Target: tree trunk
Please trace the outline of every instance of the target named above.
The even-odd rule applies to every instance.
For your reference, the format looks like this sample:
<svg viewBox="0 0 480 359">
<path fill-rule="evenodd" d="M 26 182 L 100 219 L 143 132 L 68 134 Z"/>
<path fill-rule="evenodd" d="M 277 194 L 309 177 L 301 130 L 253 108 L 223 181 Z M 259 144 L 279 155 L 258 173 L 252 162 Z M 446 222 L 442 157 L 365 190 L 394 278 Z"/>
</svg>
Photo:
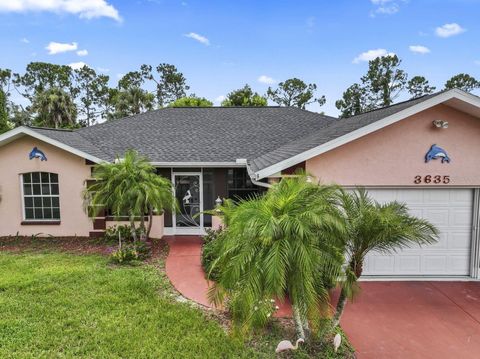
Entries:
<svg viewBox="0 0 480 359">
<path fill-rule="evenodd" d="M 334 328 L 338 326 L 346 304 L 347 302 L 347 295 L 346 290 L 342 287 L 338 301 L 333 319 L 333 323 L 332 323 Z M 363 262 L 356 262 L 353 258 L 349 264 L 350 269 L 353 271 L 356 277 L 356 281 L 360 277 L 363 271 Z"/>
<path fill-rule="evenodd" d="M 346 290 L 342 287 L 340 294 L 333 319 L 333 323 L 332 323 L 334 328 L 338 326 L 346 304 L 347 303 L 347 299 Z"/>
<path fill-rule="evenodd" d="M 296 332 L 297 336 L 297 339 L 301 338 L 305 341 L 305 333 L 303 325 L 304 325 L 304 320 L 302 320 L 301 315 L 296 304 L 292 306 L 293 311 L 293 315 L 294 319 Z"/>
<path fill-rule="evenodd" d="M 133 214 L 130 214 L 130 219 L 131 235 L 133 239 L 133 242 L 136 243 L 137 239 L 135 224 L 135 218 Z"/>
<path fill-rule="evenodd" d="M 146 236 L 148 240 L 150 237 L 150 233 L 152 228 L 153 218 L 153 210 L 150 206 L 149 209 L 149 221 Z"/>
<path fill-rule="evenodd" d="M 142 241 L 146 241 L 146 237 L 145 222 L 145 216 L 144 213 L 141 217 L 141 221 L 140 226 L 141 230 L 140 239 Z"/>
</svg>

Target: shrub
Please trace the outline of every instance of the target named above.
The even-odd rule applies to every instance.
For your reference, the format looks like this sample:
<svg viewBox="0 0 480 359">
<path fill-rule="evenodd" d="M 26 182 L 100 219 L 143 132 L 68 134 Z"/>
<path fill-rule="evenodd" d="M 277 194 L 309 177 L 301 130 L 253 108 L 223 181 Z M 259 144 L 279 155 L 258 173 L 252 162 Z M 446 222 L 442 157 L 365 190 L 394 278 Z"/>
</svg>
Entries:
<svg viewBox="0 0 480 359">
<path fill-rule="evenodd" d="M 129 225 L 115 225 L 111 227 L 109 227 L 105 230 L 104 239 L 108 241 L 118 241 L 119 237 L 119 233 L 123 241 L 128 242 L 133 242 L 133 238 L 131 234 L 131 229 Z M 141 231 L 140 228 L 136 228 L 137 238 L 140 238 Z"/>
<path fill-rule="evenodd" d="M 206 274 L 207 279 L 215 281 L 219 279 L 219 268 L 213 265 L 217 258 L 220 251 L 221 241 L 224 233 L 224 229 L 213 230 L 209 229 L 204 237 L 204 243 L 202 251 L 202 265 L 204 270 Z"/>
<path fill-rule="evenodd" d="M 141 261 L 146 259 L 150 256 L 151 252 L 149 244 L 145 242 L 138 241 L 134 244 L 130 244 L 124 245 L 112 253 L 110 257 L 111 261 L 118 264 L 124 264 L 129 263 L 133 261 Z"/>
</svg>

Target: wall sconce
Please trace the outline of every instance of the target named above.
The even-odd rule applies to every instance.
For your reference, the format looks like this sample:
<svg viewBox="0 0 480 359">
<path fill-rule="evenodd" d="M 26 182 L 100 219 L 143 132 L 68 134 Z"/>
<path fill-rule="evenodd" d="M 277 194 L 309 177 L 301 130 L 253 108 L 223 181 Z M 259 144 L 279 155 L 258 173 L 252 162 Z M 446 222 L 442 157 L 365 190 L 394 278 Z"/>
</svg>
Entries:
<svg viewBox="0 0 480 359">
<path fill-rule="evenodd" d="M 449 123 L 447 122 L 449 121 L 439 120 L 435 120 L 431 123 L 437 128 L 441 128 L 444 129 L 448 128 Z"/>
</svg>

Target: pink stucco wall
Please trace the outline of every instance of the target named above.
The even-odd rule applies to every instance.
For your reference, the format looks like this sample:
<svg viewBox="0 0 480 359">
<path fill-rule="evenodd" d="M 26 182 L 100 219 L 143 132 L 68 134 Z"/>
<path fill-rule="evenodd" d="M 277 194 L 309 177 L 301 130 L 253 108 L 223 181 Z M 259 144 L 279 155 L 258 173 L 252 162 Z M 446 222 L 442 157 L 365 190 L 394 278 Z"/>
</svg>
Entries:
<svg viewBox="0 0 480 359">
<path fill-rule="evenodd" d="M 461 112 L 445 105 L 440 105 L 415 115 L 306 161 L 306 171 L 326 183 L 336 183 L 348 186 L 358 185 L 367 186 L 448 186 L 443 184 L 414 184 L 415 176 L 437 175 L 444 176 L 451 176 L 449 186 L 480 186 L 480 119 Z M 442 164 L 439 159 L 425 163 L 424 157 L 432 144 L 436 144 L 446 150 L 451 159 L 451 163 Z M 449 127 L 445 129 L 436 129 L 431 122 L 438 119 L 449 121 Z"/>
<path fill-rule="evenodd" d="M 93 227 L 91 221 L 84 212 L 81 194 L 85 184 L 85 180 L 90 177 L 90 166 L 85 165 L 85 159 L 28 136 L 25 136 L 0 148 L 0 236 L 15 235 L 18 231 L 19 235 L 29 235 L 41 233 L 43 237 L 48 235 L 57 236 L 88 236 Z M 60 209 L 61 225 L 22 225 L 23 216 L 20 177 L 24 173 L 37 171 L 58 173 L 59 177 Z M 38 159 L 29 160 L 29 153 L 35 145 L 46 154 L 48 160 L 42 162 Z"/>
</svg>

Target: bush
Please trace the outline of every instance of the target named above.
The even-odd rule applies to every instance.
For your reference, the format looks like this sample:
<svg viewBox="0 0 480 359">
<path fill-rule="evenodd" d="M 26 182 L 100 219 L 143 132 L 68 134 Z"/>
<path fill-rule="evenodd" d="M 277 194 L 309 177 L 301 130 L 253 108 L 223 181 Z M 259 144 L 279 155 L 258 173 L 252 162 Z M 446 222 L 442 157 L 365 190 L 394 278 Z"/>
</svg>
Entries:
<svg viewBox="0 0 480 359">
<path fill-rule="evenodd" d="M 129 242 L 133 242 L 133 238 L 131 234 L 131 229 L 129 225 L 115 225 L 111 227 L 109 227 L 105 230 L 104 239 L 108 241 L 118 241 L 119 237 L 119 232 L 122 239 L 122 241 Z M 138 238 L 140 238 L 141 231 L 140 228 L 136 228 L 137 239 Z"/>
<path fill-rule="evenodd" d="M 224 229 L 213 230 L 209 229 L 204 237 L 204 243 L 202 251 L 202 266 L 206 274 L 207 279 L 215 281 L 219 279 L 220 268 L 212 266 L 220 253 L 221 241 L 224 233 Z"/>
<path fill-rule="evenodd" d="M 151 252 L 150 247 L 148 243 L 138 241 L 134 244 L 128 244 L 123 246 L 112 253 L 110 257 L 111 261 L 118 264 L 124 264 L 129 263 L 133 261 L 142 261 L 150 257 Z"/>
</svg>

